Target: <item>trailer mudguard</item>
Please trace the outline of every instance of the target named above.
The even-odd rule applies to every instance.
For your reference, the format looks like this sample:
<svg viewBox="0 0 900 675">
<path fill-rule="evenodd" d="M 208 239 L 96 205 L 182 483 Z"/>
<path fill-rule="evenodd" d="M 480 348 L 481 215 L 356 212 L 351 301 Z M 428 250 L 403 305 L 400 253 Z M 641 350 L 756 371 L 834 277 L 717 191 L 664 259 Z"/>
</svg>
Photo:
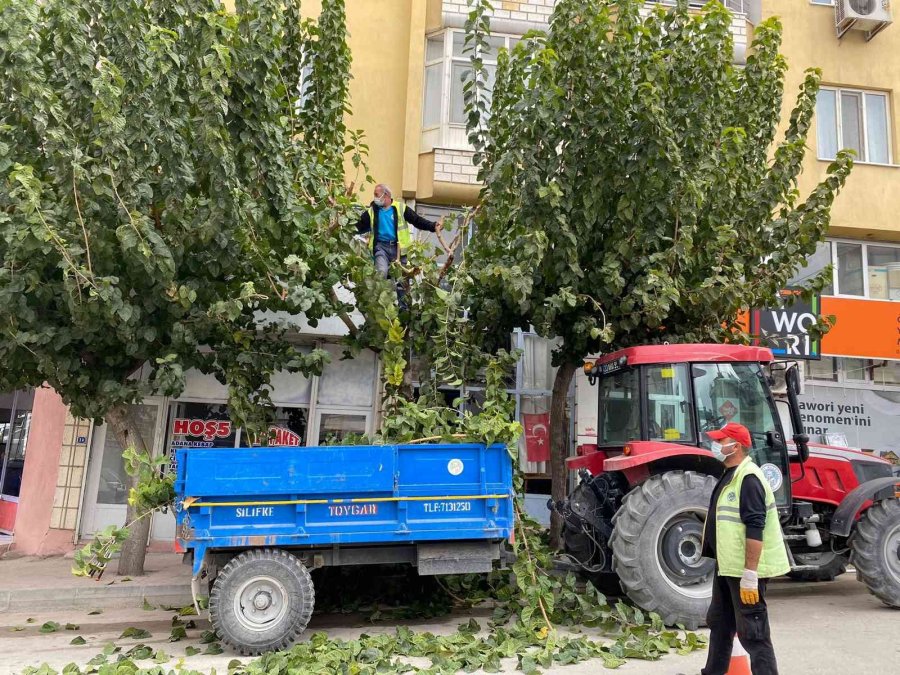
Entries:
<svg viewBox="0 0 900 675">
<path fill-rule="evenodd" d="M 836 509 L 832 518 L 830 531 L 833 535 L 845 537 L 849 535 L 858 513 L 865 502 L 874 498 L 884 491 L 886 496 L 893 496 L 895 486 L 900 485 L 900 479 L 890 476 L 865 482 L 847 494 Z"/>
</svg>

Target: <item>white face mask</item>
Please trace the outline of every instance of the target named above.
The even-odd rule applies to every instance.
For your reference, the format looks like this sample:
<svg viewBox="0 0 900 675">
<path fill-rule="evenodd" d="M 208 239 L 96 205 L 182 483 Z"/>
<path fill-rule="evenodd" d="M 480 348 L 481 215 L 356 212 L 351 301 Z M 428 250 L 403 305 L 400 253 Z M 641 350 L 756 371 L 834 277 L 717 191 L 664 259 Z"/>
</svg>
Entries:
<svg viewBox="0 0 900 675">
<path fill-rule="evenodd" d="M 735 453 L 733 451 L 726 454 L 723 450 L 723 444 L 716 442 L 712 442 L 710 446 L 710 450 L 716 459 L 723 462 L 730 456 Z M 728 447 L 733 448 L 735 444 L 731 443 Z"/>
</svg>

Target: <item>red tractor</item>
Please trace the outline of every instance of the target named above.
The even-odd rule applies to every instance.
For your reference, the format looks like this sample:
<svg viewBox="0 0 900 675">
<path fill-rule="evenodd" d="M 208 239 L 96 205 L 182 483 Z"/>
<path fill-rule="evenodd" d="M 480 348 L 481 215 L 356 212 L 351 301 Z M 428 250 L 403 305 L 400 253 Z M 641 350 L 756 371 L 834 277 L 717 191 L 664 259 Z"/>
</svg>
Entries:
<svg viewBox="0 0 900 675">
<path fill-rule="evenodd" d="M 602 591 L 624 591 L 639 607 L 658 613 L 667 624 L 702 625 L 710 598 L 714 562 L 701 556 L 702 532 L 712 489 L 723 468 L 708 450 L 704 433 L 734 420 L 749 428 L 753 442 L 751 455 L 773 487 L 792 566 L 791 577 L 804 580 L 831 580 L 852 562 L 860 579 L 884 604 L 900 608 L 900 489 L 889 462 L 860 452 L 810 444 L 803 431 L 798 402 L 799 374 L 796 364 L 775 361 L 770 350 L 758 347 L 696 344 L 634 347 L 609 354 L 584 366 L 590 382 L 600 386 L 596 445 L 583 446 L 567 463 L 580 479 L 567 500 L 550 505 L 565 518 L 564 541 L 570 567 L 585 573 Z"/>
</svg>

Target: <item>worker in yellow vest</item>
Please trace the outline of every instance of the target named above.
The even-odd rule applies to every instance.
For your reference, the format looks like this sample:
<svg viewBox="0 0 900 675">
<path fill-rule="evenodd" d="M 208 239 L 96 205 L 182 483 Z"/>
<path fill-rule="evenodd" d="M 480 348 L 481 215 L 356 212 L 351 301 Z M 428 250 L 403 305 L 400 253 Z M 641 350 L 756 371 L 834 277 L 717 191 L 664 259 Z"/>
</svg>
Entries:
<svg viewBox="0 0 900 675">
<path fill-rule="evenodd" d="M 405 262 L 403 251 L 410 243 L 409 223 L 421 230 L 433 232 L 441 232 L 443 219 L 433 222 L 420 216 L 402 202 L 394 201 L 389 186 L 379 183 L 374 190 L 374 198 L 370 205 L 357 222 L 357 231 L 361 234 L 371 233 L 369 241 L 376 269 L 381 276 L 388 279 L 390 263 L 394 261 Z"/>
<path fill-rule="evenodd" d="M 765 596 L 768 579 L 786 574 L 790 569 L 773 491 L 761 470 L 748 455 L 752 447 L 751 435 L 746 427 L 737 423 L 729 423 L 720 429 L 707 433 L 711 451 L 725 466 L 725 471 L 713 491 L 703 535 L 703 555 L 716 560 L 711 603 L 707 616 L 710 638 L 707 663 L 701 675 L 725 675 L 728 670 L 735 632 L 749 655 L 753 675 L 777 675 L 777 665 L 771 637 Z"/>
</svg>

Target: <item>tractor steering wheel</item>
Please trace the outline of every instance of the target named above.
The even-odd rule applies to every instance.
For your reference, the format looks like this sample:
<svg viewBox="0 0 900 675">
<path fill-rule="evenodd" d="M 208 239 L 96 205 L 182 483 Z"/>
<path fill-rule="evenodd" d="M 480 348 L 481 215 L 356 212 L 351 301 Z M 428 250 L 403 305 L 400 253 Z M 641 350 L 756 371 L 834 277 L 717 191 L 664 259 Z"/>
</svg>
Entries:
<svg viewBox="0 0 900 675">
<path fill-rule="evenodd" d="M 720 429 L 720 428 L 726 424 L 728 420 L 725 416 L 721 415 L 714 418 L 707 420 L 703 425 L 700 430 L 702 432 L 706 432 Z"/>
</svg>

